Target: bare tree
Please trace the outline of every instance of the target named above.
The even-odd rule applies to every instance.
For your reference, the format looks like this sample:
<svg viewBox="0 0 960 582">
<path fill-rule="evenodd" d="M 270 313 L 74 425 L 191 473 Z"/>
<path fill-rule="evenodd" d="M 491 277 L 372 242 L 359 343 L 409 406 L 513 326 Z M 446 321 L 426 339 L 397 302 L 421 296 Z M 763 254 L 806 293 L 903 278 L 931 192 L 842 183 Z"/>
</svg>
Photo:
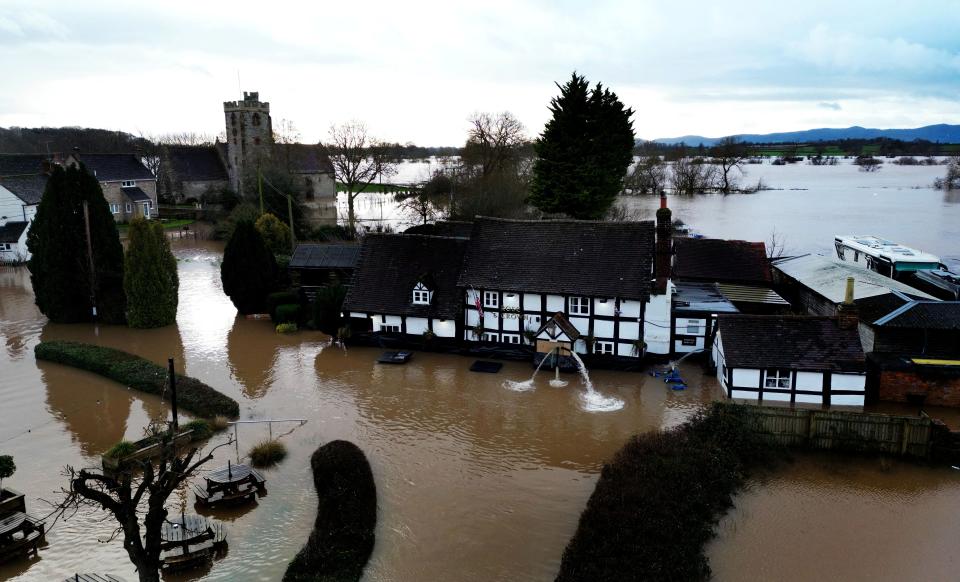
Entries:
<svg viewBox="0 0 960 582">
<path fill-rule="evenodd" d="M 527 141 L 524 125 L 509 112 L 505 111 L 495 115 L 488 113 L 474 113 L 469 119 L 471 126 L 462 156 L 466 164 L 479 166 L 483 176 L 488 176 L 494 172 L 516 164 L 520 156 L 520 149 Z"/>
<path fill-rule="evenodd" d="M 273 139 L 275 144 L 295 144 L 300 142 L 301 134 L 293 121 L 286 119 L 282 119 L 277 126 L 274 127 L 273 132 Z"/>
<path fill-rule="evenodd" d="M 65 499 L 56 506 L 55 516 L 67 518 L 82 508 L 96 508 L 109 512 L 118 524 L 110 539 L 123 536 L 123 545 L 131 562 L 136 567 L 140 582 L 160 582 L 161 530 L 168 514 L 166 503 L 171 494 L 204 464 L 211 460 L 216 449 L 231 443 L 232 439 L 213 448 L 208 453 L 197 458 L 198 448 L 189 444 L 181 448 L 173 443 L 173 430 L 154 425 L 147 432 L 162 443 L 159 457 L 131 462 L 114 474 L 92 469 L 76 470 L 72 467 L 66 467 L 69 484 Z"/>
<path fill-rule="evenodd" d="M 731 136 L 721 139 L 713 149 L 712 155 L 716 163 L 720 168 L 718 175 L 718 188 L 722 193 L 727 193 L 736 188 L 735 178 L 731 175 L 734 170 L 743 173 L 743 165 L 749 156 L 747 147 L 735 137 Z"/>
<path fill-rule="evenodd" d="M 883 161 L 870 155 L 861 155 L 856 158 L 853 163 L 859 167 L 860 171 L 867 172 L 873 172 L 878 171 L 883 163 Z"/>
<path fill-rule="evenodd" d="M 625 186 L 633 191 L 633 193 L 648 194 L 648 193 L 657 194 L 664 190 L 668 181 L 668 168 L 659 155 L 651 155 L 640 160 L 634 167 L 632 171 L 625 180 Z"/>
<path fill-rule="evenodd" d="M 335 177 L 347 194 L 348 210 L 348 222 L 351 230 L 356 230 L 355 200 L 367 187 L 379 178 L 394 176 L 396 169 L 396 162 L 389 145 L 370 136 L 364 122 L 354 120 L 331 126 L 328 135 L 328 141 L 324 144 L 334 169 Z"/>
<path fill-rule="evenodd" d="M 712 188 L 717 167 L 709 164 L 699 163 L 694 159 L 688 158 L 680 158 L 673 163 L 671 178 L 671 184 L 677 194 L 690 194 L 704 192 Z"/>
<path fill-rule="evenodd" d="M 398 203 L 399 208 L 416 218 L 420 224 L 426 224 L 431 221 L 437 219 L 441 214 L 439 206 L 431 198 L 428 194 L 422 191 L 412 191 L 408 192 L 398 193 L 395 197 Z"/>
<path fill-rule="evenodd" d="M 785 237 L 779 233 L 776 229 L 773 229 L 770 234 L 769 238 L 765 244 L 767 253 L 768 260 L 773 260 L 778 259 L 784 256 L 786 250 Z"/>
</svg>

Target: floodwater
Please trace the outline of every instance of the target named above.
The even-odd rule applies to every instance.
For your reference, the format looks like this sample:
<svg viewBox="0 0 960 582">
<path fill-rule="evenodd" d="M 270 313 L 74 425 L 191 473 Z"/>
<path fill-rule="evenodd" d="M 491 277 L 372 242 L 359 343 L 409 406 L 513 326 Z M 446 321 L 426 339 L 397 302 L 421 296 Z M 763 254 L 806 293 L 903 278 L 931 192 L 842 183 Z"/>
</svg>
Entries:
<svg viewBox="0 0 960 582">
<path fill-rule="evenodd" d="M 269 322 L 240 319 L 219 286 L 220 245 L 212 242 L 174 241 L 182 286 L 177 326 L 143 331 L 107 326 L 49 324 L 34 308 L 27 269 L 0 267 L 0 452 L 14 456 L 19 470 L 4 484 L 26 492 L 30 512 L 43 516 L 63 485 L 62 467 L 97 466 L 100 454 L 121 438 L 136 439 L 149 421 L 167 417 L 167 404 L 89 373 L 33 359 L 33 348 L 39 340 L 64 339 L 86 341 L 123 349 L 162 364 L 173 355 L 179 368 L 240 401 L 242 419 L 307 419 L 307 424 L 274 424 L 273 435 L 282 433 L 291 455 L 276 468 L 265 471 L 269 492 L 255 507 L 212 514 L 228 523 L 229 553 L 201 575 L 210 580 L 277 580 L 309 534 L 317 511 L 308 457 L 320 445 L 336 438 L 355 441 L 371 459 L 378 491 L 377 541 L 365 581 L 465 580 L 552 580 L 602 465 L 635 432 L 676 425 L 718 394 L 715 384 L 692 366 L 683 369 L 692 387 L 677 393 L 646 374 L 593 371 L 590 376 L 597 394 L 622 400 L 621 410 L 586 412 L 580 376 L 565 373 L 567 388 L 549 387 L 550 374 L 540 373 L 531 391 L 517 392 L 503 388 L 504 379 L 526 380 L 532 372 L 530 364 L 507 362 L 499 374 L 469 373 L 470 358 L 420 353 L 404 366 L 376 365 L 377 349 L 339 349 L 315 331 L 278 336 Z M 112 529 L 99 512 L 85 510 L 54 527 L 39 560 L 0 566 L 0 580 L 52 580 L 87 571 L 109 572 L 132 580 L 136 578 L 119 541 L 104 543 Z M 217 449 L 211 468 L 244 456 L 251 445 L 268 435 L 267 425 L 241 425 L 238 445 Z M 192 508 L 192 498 L 172 497 L 170 509 Z"/>
</svg>

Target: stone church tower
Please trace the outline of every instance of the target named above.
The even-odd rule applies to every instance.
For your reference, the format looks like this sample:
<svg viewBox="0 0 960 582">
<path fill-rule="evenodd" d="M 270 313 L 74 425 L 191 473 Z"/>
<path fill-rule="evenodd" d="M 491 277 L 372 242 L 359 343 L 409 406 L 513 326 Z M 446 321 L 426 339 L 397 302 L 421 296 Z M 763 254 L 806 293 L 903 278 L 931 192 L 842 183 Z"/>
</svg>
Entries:
<svg viewBox="0 0 960 582">
<path fill-rule="evenodd" d="M 255 180 L 258 164 L 269 158 L 273 143 L 272 123 L 270 115 L 270 105 L 266 102 L 260 102 L 258 92 L 244 92 L 242 101 L 224 101 L 224 110 L 226 129 L 226 164 L 231 188 L 241 196 L 255 196 Z M 249 191 L 249 184 L 253 184 L 253 191 Z"/>
</svg>

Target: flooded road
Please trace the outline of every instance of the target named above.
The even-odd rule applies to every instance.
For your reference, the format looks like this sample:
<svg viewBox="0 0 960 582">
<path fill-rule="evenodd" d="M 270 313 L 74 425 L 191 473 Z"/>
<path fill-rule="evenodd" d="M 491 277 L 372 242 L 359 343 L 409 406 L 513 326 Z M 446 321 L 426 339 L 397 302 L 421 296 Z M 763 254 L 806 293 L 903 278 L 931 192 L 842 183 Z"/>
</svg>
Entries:
<svg viewBox="0 0 960 582">
<path fill-rule="evenodd" d="M 602 465 L 635 432 L 675 425 L 718 394 L 714 384 L 689 367 L 690 389 L 676 393 L 644 374 L 597 371 L 590 375 L 598 393 L 624 400 L 622 410 L 598 413 L 583 411 L 580 378 L 567 374 L 567 388 L 550 388 L 547 375 L 538 375 L 534 391 L 516 392 L 501 387 L 505 379 L 527 380 L 533 369 L 525 363 L 506 363 L 499 374 L 469 373 L 470 358 L 418 353 L 408 366 L 375 365 L 379 350 L 331 348 L 327 337 L 314 331 L 278 336 L 269 322 L 240 319 L 220 288 L 217 243 L 174 242 L 180 268 L 181 296 L 177 326 L 143 331 L 107 326 L 49 324 L 34 308 L 27 269 L 0 267 L 0 452 L 14 456 L 19 470 L 4 484 L 26 492 L 31 513 L 42 515 L 49 511 L 38 498 L 55 499 L 64 483 L 61 468 L 99 465 L 99 455 L 121 438 L 138 439 L 149 420 L 166 418 L 168 406 L 157 397 L 131 391 L 98 376 L 33 358 L 33 348 L 39 340 L 72 339 L 124 349 L 162 364 L 171 355 L 180 368 L 239 401 L 243 419 L 307 418 L 307 425 L 274 425 L 274 434 L 282 432 L 291 454 L 279 467 L 265 471 L 269 493 L 256 507 L 213 515 L 227 521 L 230 553 L 202 575 L 211 580 L 277 580 L 310 532 L 316 512 L 316 499 L 308 466 L 309 455 L 320 445 L 334 439 L 354 440 L 369 456 L 377 483 L 379 508 L 376 545 L 365 580 L 551 580 Z M 75 572 L 98 570 L 136 579 L 119 542 L 97 543 L 110 536 L 111 526 L 97 512 L 84 512 L 54 526 L 39 560 L 0 567 L 0 580 L 59 580 Z M 267 435 L 266 425 L 243 425 L 239 430 L 239 447 L 221 448 L 210 468 L 242 458 L 250 446 Z M 171 509 L 192 508 L 190 495 L 171 500 Z"/>
</svg>

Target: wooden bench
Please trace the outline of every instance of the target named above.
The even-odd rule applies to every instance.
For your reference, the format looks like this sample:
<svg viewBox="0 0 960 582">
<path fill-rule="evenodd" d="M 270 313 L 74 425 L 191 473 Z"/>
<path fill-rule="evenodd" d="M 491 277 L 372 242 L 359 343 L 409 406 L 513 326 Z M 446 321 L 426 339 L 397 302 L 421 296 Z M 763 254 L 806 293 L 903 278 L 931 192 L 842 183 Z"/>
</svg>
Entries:
<svg viewBox="0 0 960 582">
<path fill-rule="evenodd" d="M 38 553 L 38 546 L 45 541 L 45 528 L 44 523 L 21 512 L 16 512 L 0 520 L 0 563 L 25 555 Z"/>
</svg>

